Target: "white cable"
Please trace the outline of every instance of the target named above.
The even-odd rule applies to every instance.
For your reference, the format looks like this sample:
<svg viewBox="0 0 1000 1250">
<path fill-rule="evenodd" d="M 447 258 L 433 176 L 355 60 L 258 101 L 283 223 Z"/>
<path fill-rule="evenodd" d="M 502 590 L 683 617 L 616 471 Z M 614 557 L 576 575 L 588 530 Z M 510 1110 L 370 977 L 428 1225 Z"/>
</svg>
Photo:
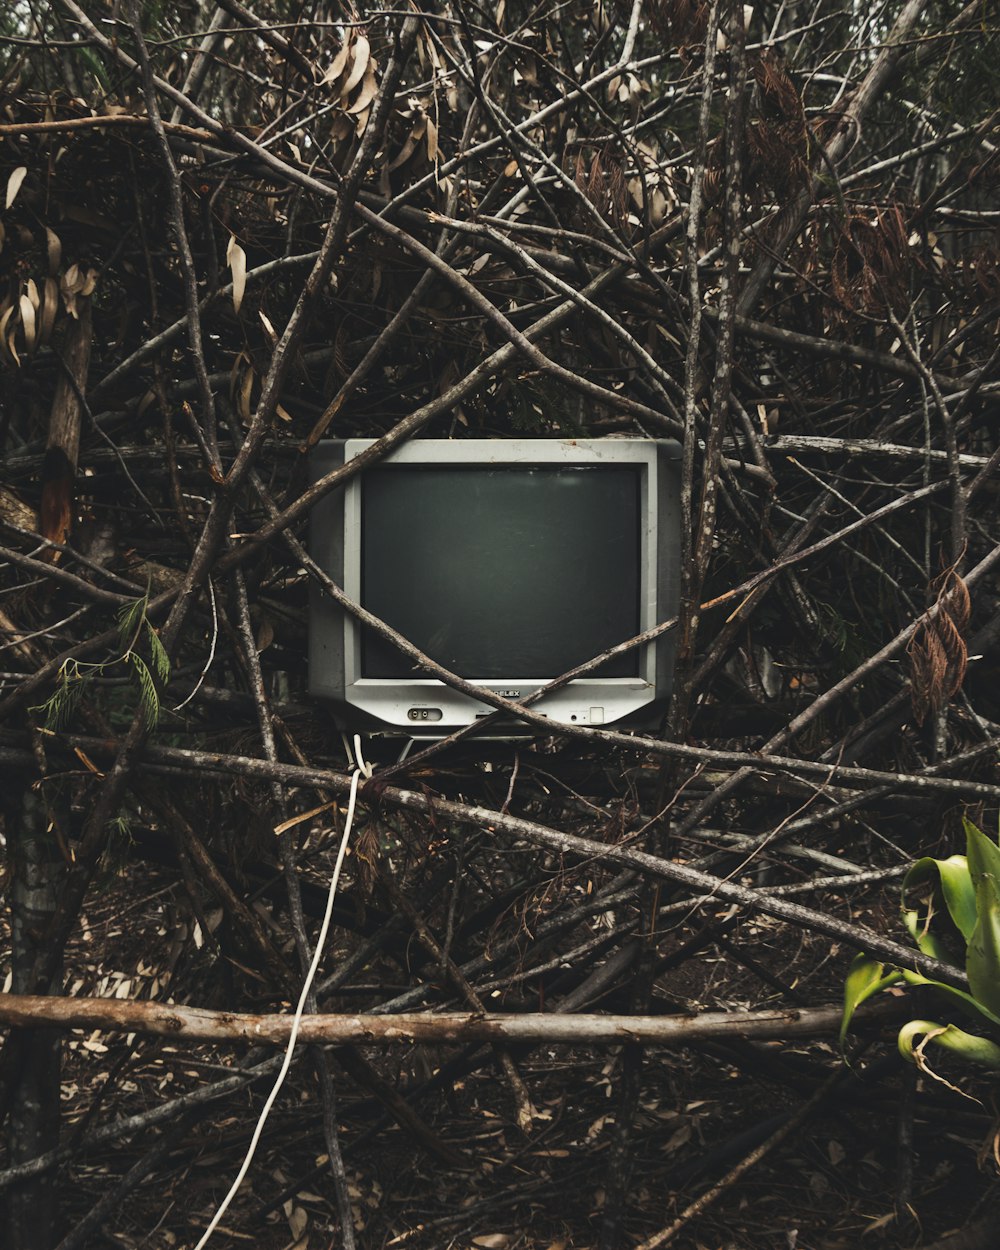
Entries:
<svg viewBox="0 0 1000 1250">
<path fill-rule="evenodd" d="M 268 1117 L 289 1070 L 307 998 L 317 971 L 329 929 L 339 879 L 348 845 L 355 812 L 358 785 L 361 778 L 371 779 L 373 770 L 363 759 L 360 736 L 354 735 L 354 752 L 358 767 L 352 776 L 344 830 L 330 884 L 325 912 L 312 959 L 298 1001 L 282 1065 L 260 1115 L 244 1160 L 230 1189 L 194 1250 L 203 1250 L 238 1192 L 248 1172 Z"/>
<path fill-rule="evenodd" d="M 187 697 L 173 708 L 174 713 L 179 711 L 195 698 L 207 675 L 214 661 L 218 636 L 219 622 L 214 587 L 210 577 L 207 582 L 212 611 L 213 630 L 208 657 L 194 687 Z"/>
</svg>

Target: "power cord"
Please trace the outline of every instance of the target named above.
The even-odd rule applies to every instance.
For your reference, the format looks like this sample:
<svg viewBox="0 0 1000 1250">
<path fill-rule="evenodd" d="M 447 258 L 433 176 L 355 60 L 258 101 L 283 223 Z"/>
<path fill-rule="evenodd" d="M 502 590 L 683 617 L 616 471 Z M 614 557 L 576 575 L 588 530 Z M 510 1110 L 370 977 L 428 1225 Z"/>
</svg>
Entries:
<svg viewBox="0 0 1000 1250">
<path fill-rule="evenodd" d="M 298 1001 L 282 1065 L 260 1115 L 243 1162 L 233 1183 L 194 1250 L 203 1250 L 231 1204 L 247 1175 L 268 1118 L 289 1070 L 306 1002 L 316 974 L 327 937 L 340 876 L 348 846 L 356 807 L 358 786 L 361 779 L 370 780 L 374 769 L 363 759 L 360 735 L 354 735 L 354 756 L 357 766 L 352 774 L 345 824 L 329 888 L 325 912 L 311 962 Z"/>
</svg>

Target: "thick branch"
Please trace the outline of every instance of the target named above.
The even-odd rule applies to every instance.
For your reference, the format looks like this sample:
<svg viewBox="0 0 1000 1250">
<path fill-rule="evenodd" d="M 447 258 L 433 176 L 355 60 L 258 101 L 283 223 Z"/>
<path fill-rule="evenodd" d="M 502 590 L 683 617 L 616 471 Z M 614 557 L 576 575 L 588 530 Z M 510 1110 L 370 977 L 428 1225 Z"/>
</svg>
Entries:
<svg viewBox="0 0 1000 1250">
<path fill-rule="evenodd" d="M 303 1018 L 298 1035 L 301 1042 L 371 1045 L 454 1044 L 494 1041 L 616 1045 L 626 1042 L 669 1045 L 683 1045 L 712 1038 L 737 1037 L 773 1038 L 828 1035 L 840 1028 L 842 1006 L 756 1011 L 708 1012 L 691 1015 L 635 1016 L 586 1014 L 531 1013 L 527 1014 L 467 1013 L 384 1015 L 308 1015 Z M 156 1002 L 90 998 L 62 998 L 7 994 L 0 997 L 0 1021 L 16 1026 L 94 1029 L 111 1032 L 134 1032 L 169 1037 L 176 1042 L 286 1044 L 292 1024 L 291 1015 L 261 1015 L 225 1012 Z M 904 1018 L 913 1008 L 902 998 L 889 998 L 865 1006 L 854 1015 L 855 1022 L 879 1024 Z"/>
</svg>

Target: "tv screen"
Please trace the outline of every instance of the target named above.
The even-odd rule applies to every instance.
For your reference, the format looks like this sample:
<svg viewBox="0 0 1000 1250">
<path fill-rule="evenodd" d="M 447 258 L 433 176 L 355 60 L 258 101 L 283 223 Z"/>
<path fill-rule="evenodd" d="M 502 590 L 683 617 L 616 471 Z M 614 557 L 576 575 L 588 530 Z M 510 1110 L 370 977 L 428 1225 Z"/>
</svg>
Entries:
<svg viewBox="0 0 1000 1250">
<path fill-rule="evenodd" d="M 398 630 L 441 665 L 467 679 L 552 678 L 639 632 L 640 475 L 636 469 L 544 466 L 516 467 L 473 466 L 377 468 L 366 474 L 361 507 L 361 605 Z M 371 678 L 413 677 L 413 663 L 388 643 L 367 631 L 362 635 L 361 676 Z M 598 670 L 606 676 L 638 676 L 639 654 L 631 651 Z"/>
<path fill-rule="evenodd" d="M 415 439 L 330 490 L 312 509 L 309 546 L 312 557 L 348 598 L 386 623 L 448 672 L 513 701 L 536 695 L 534 710 L 562 724 L 656 728 L 662 720 L 672 682 L 673 640 L 669 633 L 625 652 L 554 691 L 544 689 L 555 679 L 676 614 L 679 585 L 679 444 L 653 440 Z M 315 586 L 309 603 L 309 691 L 327 702 L 340 729 L 403 736 L 442 734 L 490 715 L 491 705 L 436 678 Z M 313 456 L 313 479 L 320 480 L 366 450 L 374 440 L 332 440 L 319 444 Z"/>
</svg>

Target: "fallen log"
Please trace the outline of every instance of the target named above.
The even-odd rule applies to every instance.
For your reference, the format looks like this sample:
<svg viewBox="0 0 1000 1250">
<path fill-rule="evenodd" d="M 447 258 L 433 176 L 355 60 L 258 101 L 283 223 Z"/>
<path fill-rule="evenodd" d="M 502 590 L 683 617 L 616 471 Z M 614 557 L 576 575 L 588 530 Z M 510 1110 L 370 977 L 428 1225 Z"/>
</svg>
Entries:
<svg viewBox="0 0 1000 1250">
<path fill-rule="evenodd" d="M 828 1036 L 839 1028 L 843 1009 L 839 1006 L 644 1016 L 587 1014 L 417 1013 L 394 1015 L 354 1014 L 319 1014 L 302 1017 L 298 1034 L 300 1043 L 359 1044 L 363 1045 L 460 1044 L 488 1041 L 616 1045 L 628 1042 L 650 1045 L 680 1045 L 713 1038 L 777 1039 L 792 1036 Z M 152 1001 L 4 994 L 0 996 L 0 1023 L 18 1027 L 49 1027 L 160 1035 L 181 1041 L 286 1045 L 292 1025 L 292 1015 L 235 1013 Z M 854 1026 L 903 1019 L 913 1011 L 904 996 L 893 996 L 864 1006 L 854 1016 Z"/>
</svg>

